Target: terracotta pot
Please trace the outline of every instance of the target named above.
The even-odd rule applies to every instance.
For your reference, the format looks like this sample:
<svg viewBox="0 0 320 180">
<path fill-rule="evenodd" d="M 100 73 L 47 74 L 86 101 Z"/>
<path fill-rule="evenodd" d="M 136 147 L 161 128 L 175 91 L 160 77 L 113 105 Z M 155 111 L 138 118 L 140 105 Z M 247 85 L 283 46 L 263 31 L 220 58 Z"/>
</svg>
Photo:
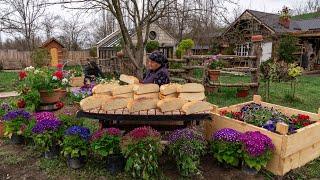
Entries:
<svg viewBox="0 0 320 180">
<path fill-rule="evenodd" d="M 60 99 L 65 98 L 67 94 L 67 91 L 64 89 L 60 89 Z"/>
<path fill-rule="evenodd" d="M 0 119 L 0 137 L 3 137 L 4 135 L 4 127 L 5 129 L 4 124 Z"/>
<path fill-rule="evenodd" d="M 263 41 L 263 36 L 261 35 L 254 35 L 251 37 L 251 41 L 254 42 L 259 42 Z"/>
<path fill-rule="evenodd" d="M 241 90 L 237 90 L 237 92 L 236 96 L 239 97 L 243 98 L 248 96 L 249 94 L 249 89 L 239 89 Z"/>
<path fill-rule="evenodd" d="M 220 71 L 218 70 L 208 70 L 209 77 L 211 81 L 217 81 L 218 80 L 220 75 Z"/>
<path fill-rule="evenodd" d="M 49 92 L 46 90 L 41 90 L 39 91 L 40 95 L 40 99 L 41 103 L 50 104 L 55 103 L 59 101 L 60 101 L 60 99 L 62 95 L 62 90 L 60 89 L 54 89 L 53 92 Z"/>
<path fill-rule="evenodd" d="M 84 85 L 84 77 L 82 76 L 80 77 L 74 77 L 70 78 L 70 85 L 73 87 L 80 87 Z"/>
</svg>

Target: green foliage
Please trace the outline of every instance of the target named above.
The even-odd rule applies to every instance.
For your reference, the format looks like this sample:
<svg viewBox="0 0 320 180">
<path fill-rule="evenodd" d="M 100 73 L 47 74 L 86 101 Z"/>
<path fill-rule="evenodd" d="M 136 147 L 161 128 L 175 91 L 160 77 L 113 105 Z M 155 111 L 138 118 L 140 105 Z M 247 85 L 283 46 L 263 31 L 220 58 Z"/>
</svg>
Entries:
<svg viewBox="0 0 320 180">
<path fill-rule="evenodd" d="M 211 45 L 211 48 L 209 52 L 207 53 L 210 55 L 214 55 L 220 53 L 220 47 L 219 43 L 215 42 Z"/>
<path fill-rule="evenodd" d="M 69 136 L 65 136 L 61 145 L 62 145 L 62 149 L 61 153 L 66 157 L 70 156 L 71 158 L 75 158 L 84 157 L 88 156 L 89 149 L 89 145 L 88 141 L 84 140 L 80 137 L 76 135 L 67 135 Z"/>
<path fill-rule="evenodd" d="M 251 168 L 255 168 L 258 172 L 261 168 L 266 167 L 266 166 L 268 162 L 272 157 L 272 151 L 268 150 L 263 154 L 259 156 L 255 157 L 253 157 L 251 156 L 246 153 L 243 154 L 243 158 L 245 163 Z"/>
<path fill-rule="evenodd" d="M 89 53 L 91 57 L 96 57 L 97 55 L 97 47 L 91 47 Z"/>
<path fill-rule="evenodd" d="M 223 56 L 224 55 L 234 55 L 234 51 L 235 47 L 234 46 L 230 46 L 226 48 L 222 51 Z"/>
<path fill-rule="evenodd" d="M 214 156 L 220 163 L 225 163 L 234 166 L 238 166 L 242 157 L 242 150 L 241 143 L 229 142 L 220 141 L 216 140 L 217 141 L 213 141 L 210 147 L 210 149 L 212 152 Z"/>
<path fill-rule="evenodd" d="M 57 132 L 51 131 L 47 131 L 47 132 L 40 134 L 34 134 L 33 139 L 36 147 L 40 152 L 44 152 L 48 151 L 54 146 L 58 145 L 60 142 L 61 137 L 62 139 L 62 133 L 58 131 Z"/>
<path fill-rule="evenodd" d="M 169 154 L 173 157 L 175 158 L 179 171 L 182 176 L 191 176 L 196 174 L 200 174 L 200 170 L 198 169 L 200 162 L 200 158 L 205 152 L 206 147 L 204 143 L 204 142 L 197 140 L 188 140 L 180 139 L 182 140 L 177 140 L 176 142 L 169 145 Z"/>
<path fill-rule="evenodd" d="M 177 48 L 175 54 L 176 52 L 176 56 L 179 60 L 180 59 L 182 58 L 183 50 L 179 48 Z"/>
<path fill-rule="evenodd" d="M 22 117 L 19 117 L 8 121 L 4 121 L 4 135 L 11 137 L 12 134 L 22 135 L 23 133 L 24 128 L 26 128 L 29 122 L 28 121 L 30 120 L 27 120 Z"/>
<path fill-rule="evenodd" d="M 216 69 L 220 69 L 224 67 L 224 63 L 223 65 L 222 61 L 217 60 L 213 60 L 210 65 L 210 67 L 209 65 L 210 69 L 214 69 L 212 70 Z"/>
<path fill-rule="evenodd" d="M 193 40 L 191 39 L 185 39 L 183 40 L 179 43 L 178 48 L 184 51 L 186 51 L 192 49 L 194 46 L 195 45 Z"/>
<path fill-rule="evenodd" d="M 65 130 L 70 127 L 73 126 L 82 126 L 84 121 L 84 119 L 82 118 L 77 118 L 73 115 L 64 114 L 60 114 L 58 117 L 61 122 L 62 122 L 64 130 Z"/>
<path fill-rule="evenodd" d="M 313 13 L 309 13 L 293 16 L 292 19 L 297 20 L 303 20 L 312 19 L 320 17 L 320 12 L 311 12 Z"/>
<path fill-rule="evenodd" d="M 295 37 L 291 35 L 285 35 L 283 36 L 282 36 L 280 41 L 278 49 L 279 59 L 284 61 L 288 63 L 292 63 L 296 60 L 296 56 L 292 53 L 294 53 L 298 51 L 298 49 L 296 45 L 298 43 L 298 39 Z"/>
<path fill-rule="evenodd" d="M 120 137 L 118 136 L 113 136 L 106 134 L 104 136 L 96 140 L 91 143 L 91 147 L 92 151 L 103 157 L 106 157 L 112 154 L 119 154 L 120 152 Z"/>
<path fill-rule="evenodd" d="M 154 52 L 152 51 L 158 50 L 160 45 L 158 41 L 154 40 L 152 41 L 148 41 L 145 48 L 146 48 L 146 52 L 149 53 Z"/>
<path fill-rule="evenodd" d="M 49 63 L 49 59 L 48 57 L 49 53 L 46 49 L 38 48 L 33 51 L 31 55 L 32 61 L 35 67 L 40 67 L 47 66 Z"/>
<path fill-rule="evenodd" d="M 31 90 L 26 93 L 21 94 L 22 99 L 24 99 L 26 103 L 26 106 L 32 111 L 34 111 L 36 107 L 40 104 L 40 94 L 38 90 Z"/>
<path fill-rule="evenodd" d="M 33 138 L 33 134 L 32 129 L 36 123 L 36 121 L 37 120 L 34 119 L 30 120 L 26 128 L 23 133 L 23 136 L 26 138 Z"/>
<path fill-rule="evenodd" d="M 122 152 L 127 159 L 125 170 L 128 173 L 134 178 L 141 179 L 150 179 L 157 178 L 159 173 L 158 159 L 162 152 L 162 146 L 159 138 L 155 138 L 149 137 L 137 141 L 129 140 L 129 142 L 124 142 L 125 145 L 121 147 Z"/>
</svg>

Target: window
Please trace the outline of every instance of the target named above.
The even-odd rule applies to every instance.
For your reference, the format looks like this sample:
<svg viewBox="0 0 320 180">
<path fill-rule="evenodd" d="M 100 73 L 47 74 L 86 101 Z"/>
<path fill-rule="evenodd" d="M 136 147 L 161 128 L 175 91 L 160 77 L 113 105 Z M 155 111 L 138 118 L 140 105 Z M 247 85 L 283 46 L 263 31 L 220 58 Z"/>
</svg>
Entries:
<svg viewBox="0 0 320 180">
<path fill-rule="evenodd" d="M 150 31 L 149 36 L 149 37 L 151 40 L 155 40 L 157 36 L 156 32 L 154 31 Z"/>
<path fill-rule="evenodd" d="M 249 55 L 251 48 L 251 43 L 248 42 L 248 43 L 237 45 L 237 49 L 235 50 L 237 50 L 236 55 L 241 56 L 249 56 Z"/>
</svg>

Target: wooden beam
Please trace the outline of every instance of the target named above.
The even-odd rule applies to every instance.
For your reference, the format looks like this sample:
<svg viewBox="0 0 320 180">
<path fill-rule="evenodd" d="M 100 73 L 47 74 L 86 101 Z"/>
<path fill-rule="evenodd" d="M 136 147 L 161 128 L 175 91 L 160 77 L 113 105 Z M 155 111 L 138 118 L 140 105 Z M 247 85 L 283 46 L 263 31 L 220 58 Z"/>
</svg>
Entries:
<svg viewBox="0 0 320 180">
<path fill-rule="evenodd" d="M 221 83 L 215 83 L 209 82 L 209 88 L 210 86 L 213 87 L 257 87 L 260 85 L 257 83 L 237 83 L 233 84 Z"/>
<path fill-rule="evenodd" d="M 186 70 L 195 69 L 204 69 L 204 66 L 182 66 L 183 69 L 188 69 Z"/>
<path fill-rule="evenodd" d="M 169 62 L 175 62 L 186 63 L 186 60 L 184 59 L 168 59 Z"/>
<path fill-rule="evenodd" d="M 202 83 L 202 80 L 201 79 L 197 79 L 192 77 L 191 77 L 188 76 L 184 78 L 189 81 L 198 83 Z"/>
<path fill-rule="evenodd" d="M 221 70 L 225 71 L 227 71 L 232 72 L 230 71 L 235 72 L 253 72 L 257 71 L 257 68 L 242 67 L 237 67 L 233 68 L 224 68 Z"/>
<path fill-rule="evenodd" d="M 185 83 L 187 81 L 185 79 L 181 78 L 174 77 L 170 77 L 170 80 L 174 82 L 181 82 Z"/>
<path fill-rule="evenodd" d="M 167 70 L 171 73 L 183 73 L 187 71 L 184 69 L 169 69 Z"/>
</svg>

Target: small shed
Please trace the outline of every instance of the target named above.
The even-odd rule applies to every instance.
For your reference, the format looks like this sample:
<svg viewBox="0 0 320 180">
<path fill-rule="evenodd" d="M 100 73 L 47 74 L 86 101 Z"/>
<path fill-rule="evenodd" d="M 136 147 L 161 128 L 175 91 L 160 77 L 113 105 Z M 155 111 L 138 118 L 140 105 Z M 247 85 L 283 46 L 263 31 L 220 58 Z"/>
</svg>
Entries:
<svg viewBox="0 0 320 180">
<path fill-rule="evenodd" d="M 57 40 L 54 38 L 50 38 L 41 45 L 41 48 L 47 49 L 50 55 L 50 66 L 56 66 L 60 63 L 62 63 L 63 59 L 64 56 L 62 55 L 64 54 L 63 51 L 65 47 Z"/>
</svg>

